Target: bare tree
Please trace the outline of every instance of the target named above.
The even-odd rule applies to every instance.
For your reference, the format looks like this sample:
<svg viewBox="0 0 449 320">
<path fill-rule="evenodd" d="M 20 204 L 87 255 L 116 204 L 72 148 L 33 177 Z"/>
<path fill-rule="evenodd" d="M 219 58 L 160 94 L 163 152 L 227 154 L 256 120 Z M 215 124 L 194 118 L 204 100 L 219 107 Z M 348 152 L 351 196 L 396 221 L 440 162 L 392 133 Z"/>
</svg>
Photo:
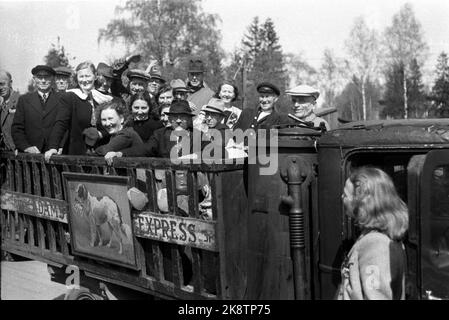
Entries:
<svg viewBox="0 0 449 320">
<path fill-rule="evenodd" d="M 415 59 L 421 68 L 427 56 L 428 47 L 424 39 L 423 31 L 421 25 L 415 16 L 411 4 L 407 3 L 400 10 L 397 14 L 393 16 L 392 25 L 386 28 L 384 36 L 384 44 L 386 48 L 387 59 L 389 60 L 390 64 L 403 64 L 405 67 L 403 79 L 404 111 L 404 119 L 408 118 L 407 80 L 407 78 L 410 73 L 409 68 L 413 59 Z"/>
<path fill-rule="evenodd" d="M 345 45 L 348 53 L 351 59 L 350 66 L 352 72 L 360 81 L 362 97 L 362 116 L 363 120 L 367 120 L 367 109 L 366 86 L 368 79 L 374 75 L 375 75 L 378 69 L 381 58 L 379 47 L 379 37 L 376 31 L 368 27 L 363 17 L 356 18 L 348 39 L 346 40 Z"/>
<path fill-rule="evenodd" d="M 324 91 L 325 104 L 329 107 L 334 107 L 335 101 L 336 96 L 343 90 L 347 76 L 346 70 L 347 68 L 347 62 L 340 58 L 336 57 L 332 51 L 327 47 L 324 51 L 322 63 L 319 70 L 320 79 L 319 84 L 320 88 Z"/>
</svg>

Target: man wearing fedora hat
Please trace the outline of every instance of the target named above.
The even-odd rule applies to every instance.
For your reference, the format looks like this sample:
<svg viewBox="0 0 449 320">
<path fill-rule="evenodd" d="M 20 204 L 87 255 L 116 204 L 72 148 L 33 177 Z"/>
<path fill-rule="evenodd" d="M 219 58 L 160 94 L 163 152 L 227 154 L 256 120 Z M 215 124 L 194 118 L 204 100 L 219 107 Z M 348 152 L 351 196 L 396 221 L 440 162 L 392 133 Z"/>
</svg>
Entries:
<svg viewBox="0 0 449 320">
<path fill-rule="evenodd" d="M 221 158 L 228 158 L 227 153 L 225 147 L 227 144 L 225 132 L 228 127 L 223 123 L 223 119 L 226 117 L 225 108 L 225 103 L 220 99 L 216 98 L 212 98 L 202 109 L 205 114 L 204 118 L 204 122 L 208 128 L 206 132 L 203 132 L 202 137 L 202 141 L 211 144 L 211 147 L 207 149 L 212 151 L 209 155 L 207 150 L 202 158 L 210 156 L 214 158 L 216 155 L 214 153 L 215 148 L 221 148 L 222 152 L 221 153 Z M 217 139 L 219 134 L 220 138 L 221 139 Z"/>
<path fill-rule="evenodd" d="M 295 123 L 302 122 L 310 123 L 314 127 L 323 127 L 327 130 L 330 130 L 330 127 L 326 120 L 317 116 L 314 111 L 316 105 L 316 101 L 320 94 L 318 90 L 310 86 L 306 85 L 300 85 L 286 91 L 287 95 L 291 96 L 293 114 L 293 118 L 290 114 L 290 118 L 294 119 Z"/>
<path fill-rule="evenodd" d="M 194 112 L 196 116 L 200 111 L 199 108 L 203 106 L 213 97 L 214 93 L 207 85 L 204 81 L 205 67 L 203 61 L 198 59 L 191 59 L 189 62 L 187 88 L 190 93 L 187 100 L 193 103 L 194 105 L 200 107 Z"/>
<path fill-rule="evenodd" d="M 272 126 L 281 124 L 289 121 L 288 116 L 278 113 L 275 109 L 275 105 L 280 95 L 280 90 L 274 84 L 267 82 L 263 82 L 257 85 L 257 90 L 259 94 L 259 103 L 258 107 L 254 109 L 248 108 L 243 110 L 234 128 L 242 129 L 244 131 L 248 129 L 270 129 Z"/>
<path fill-rule="evenodd" d="M 55 71 L 55 79 L 56 91 L 59 92 L 66 92 L 69 88 L 70 83 L 72 75 L 72 71 L 69 67 L 61 66 L 54 69 Z"/>
<path fill-rule="evenodd" d="M 40 153 L 48 148 L 48 144 L 51 132 L 55 122 L 58 109 L 60 94 L 52 90 L 52 86 L 56 72 L 53 68 L 45 65 L 38 65 L 32 69 L 33 78 L 37 91 L 23 95 L 19 99 L 11 130 L 12 136 L 16 147 L 20 152 L 35 153 Z"/>
</svg>

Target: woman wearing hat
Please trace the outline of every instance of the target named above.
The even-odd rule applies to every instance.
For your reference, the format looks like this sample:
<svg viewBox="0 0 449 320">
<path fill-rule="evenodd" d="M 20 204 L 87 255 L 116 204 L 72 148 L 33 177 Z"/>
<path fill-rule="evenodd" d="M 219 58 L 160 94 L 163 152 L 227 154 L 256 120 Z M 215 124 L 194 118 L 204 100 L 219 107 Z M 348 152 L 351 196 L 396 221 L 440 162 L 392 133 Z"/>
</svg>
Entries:
<svg viewBox="0 0 449 320">
<path fill-rule="evenodd" d="M 132 114 L 132 119 L 130 120 L 130 124 L 133 128 L 139 135 L 145 143 L 153 135 L 154 131 L 164 126 L 163 125 L 159 118 L 156 105 L 154 106 L 148 93 L 144 92 L 131 96 L 130 103 L 130 107 Z"/>
<path fill-rule="evenodd" d="M 98 91 L 94 88 L 96 77 L 96 69 L 92 62 L 87 61 L 79 64 L 76 69 L 76 76 L 77 88 L 68 90 L 66 93 L 62 93 L 60 101 L 60 106 L 52 132 L 49 143 L 49 148 L 45 155 L 45 159 L 48 161 L 52 155 L 57 153 L 57 149 L 65 134 L 68 130 L 68 138 L 64 148 L 64 154 L 77 155 L 82 155 L 86 154 L 88 148 L 85 143 L 83 133 L 87 129 L 94 133 L 98 140 L 102 137 L 106 136 L 107 132 L 101 129 L 101 125 L 95 115 L 95 111 L 98 105 L 113 100 L 111 96 L 105 95 Z"/>
</svg>

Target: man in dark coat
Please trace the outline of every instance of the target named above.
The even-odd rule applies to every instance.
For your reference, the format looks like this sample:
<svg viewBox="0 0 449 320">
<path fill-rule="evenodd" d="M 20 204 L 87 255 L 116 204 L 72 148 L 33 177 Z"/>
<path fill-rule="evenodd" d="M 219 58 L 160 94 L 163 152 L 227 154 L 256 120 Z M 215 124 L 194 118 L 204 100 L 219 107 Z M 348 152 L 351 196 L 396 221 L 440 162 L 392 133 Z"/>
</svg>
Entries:
<svg viewBox="0 0 449 320">
<path fill-rule="evenodd" d="M 37 91 L 23 95 L 19 99 L 11 130 L 12 136 L 16 147 L 20 152 L 33 153 L 40 153 L 47 150 L 50 136 L 57 115 L 59 102 L 59 94 L 52 90 L 52 84 L 54 80 L 55 72 L 52 68 L 44 65 L 37 65 L 32 71 Z"/>
<path fill-rule="evenodd" d="M 12 151 L 14 151 L 15 147 L 13 139 L 11 133 L 11 128 L 16 110 L 17 103 L 20 95 L 19 92 L 13 90 L 12 85 L 12 77 L 10 73 L 4 70 L 0 70 L 0 126 L 1 130 L 0 143 L 0 148 Z"/>
<path fill-rule="evenodd" d="M 254 109 L 248 108 L 243 110 L 234 128 L 235 129 L 241 129 L 244 131 L 251 128 L 255 130 L 260 129 L 269 129 L 273 126 L 289 122 L 288 116 L 278 113 L 275 109 L 275 104 L 277 101 L 281 91 L 274 85 L 268 82 L 262 82 L 256 87 L 259 94 L 259 103 L 258 107 Z"/>
<path fill-rule="evenodd" d="M 207 104 L 209 100 L 213 97 L 214 93 L 208 86 L 204 81 L 204 77 L 206 69 L 202 60 L 197 59 L 193 59 L 189 61 L 188 75 L 187 88 L 190 92 L 189 96 L 187 97 L 187 101 L 191 102 L 195 107 L 196 105 L 195 115 L 198 115 L 202 107 Z"/>
</svg>

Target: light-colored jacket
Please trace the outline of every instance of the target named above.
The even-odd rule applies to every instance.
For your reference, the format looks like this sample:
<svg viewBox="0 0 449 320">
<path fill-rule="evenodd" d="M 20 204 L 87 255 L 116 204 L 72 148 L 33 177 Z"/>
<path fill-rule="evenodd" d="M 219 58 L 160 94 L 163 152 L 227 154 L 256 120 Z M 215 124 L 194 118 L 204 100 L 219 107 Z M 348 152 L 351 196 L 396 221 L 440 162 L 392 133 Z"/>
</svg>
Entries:
<svg viewBox="0 0 449 320">
<path fill-rule="evenodd" d="M 394 300 L 405 299 L 405 276 L 406 262 L 404 246 L 401 242 L 391 240 L 387 235 L 376 231 L 372 231 L 361 235 L 352 248 L 344 262 L 341 269 L 342 282 L 337 292 L 337 300 Z"/>
</svg>

